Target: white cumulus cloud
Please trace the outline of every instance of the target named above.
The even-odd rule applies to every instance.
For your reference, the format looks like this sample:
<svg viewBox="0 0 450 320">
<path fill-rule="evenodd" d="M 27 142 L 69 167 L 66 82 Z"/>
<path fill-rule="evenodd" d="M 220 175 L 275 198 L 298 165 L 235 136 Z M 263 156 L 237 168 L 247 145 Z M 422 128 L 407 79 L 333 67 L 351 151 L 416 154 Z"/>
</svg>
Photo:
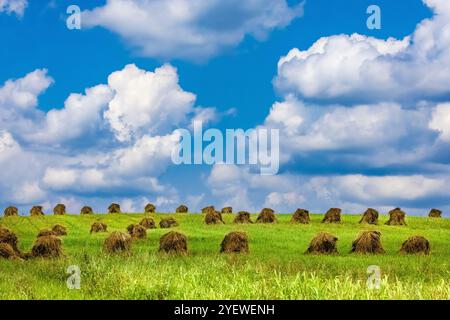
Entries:
<svg viewBox="0 0 450 320">
<path fill-rule="evenodd" d="M 450 95 L 450 89 L 447 85 L 450 81 L 450 17 L 449 2 L 445 0 L 424 0 L 426 4 L 432 7 L 435 12 L 433 17 L 420 23 L 412 36 L 399 40 L 394 39 L 382 40 L 357 34 L 351 35 L 338 35 L 322 38 L 315 43 L 307 50 L 292 49 L 286 56 L 281 58 L 278 65 L 278 74 L 275 80 L 276 88 L 284 94 L 294 94 L 307 99 L 332 100 L 380 101 L 426 99 L 438 99 Z"/>
<path fill-rule="evenodd" d="M 295 18 L 301 15 L 303 10 L 303 4 L 298 4 L 289 8 L 286 0 L 256 0 L 248 1 L 230 0 L 226 1 L 212 0 L 108 0 L 105 5 L 84 12 L 82 17 L 83 25 L 89 27 L 100 26 L 119 34 L 123 38 L 142 55 L 163 58 L 186 58 L 196 60 L 208 58 L 237 45 L 243 40 L 246 35 L 251 35 L 258 39 L 264 39 L 272 29 L 285 27 Z"/>
<path fill-rule="evenodd" d="M 113 95 L 111 89 L 105 85 L 99 85 L 95 87 L 86 89 L 85 95 L 79 94 L 71 94 L 65 102 L 64 108 L 60 109 L 52 109 L 46 115 L 43 126 L 39 130 L 28 137 L 29 140 L 41 143 L 60 143 L 72 140 L 81 137 L 86 137 L 93 133 L 98 132 L 103 124 L 103 120 L 101 111 L 105 110 Z"/>
<path fill-rule="evenodd" d="M 109 77 L 108 84 L 114 92 L 114 96 L 104 114 L 105 118 L 109 123 L 119 141 L 129 141 L 144 134 L 167 133 L 176 126 L 187 120 L 187 115 L 193 111 L 193 106 L 196 98 L 194 94 L 185 91 L 179 86 L 177 70 L 170 65 L 166 64 L 152 72 L 146 71 L 138 68 L 134 65 L 128 65 L 123 70 L 112 73 Z"/>
<path fill-rule="evenodd" d="M 353 175 L 344 175 L 331 177 L 313 178 L 312 184 L 316 190 L 327 197 L 331 195 L 342 200 L 364 203 L 371 203 L 378 202 L 378 204 L 385 202 L 399 201 L 415 201 L 429 197 L 447 197 L 450 193 L 448 188 L 450 181 L 448 176 L 437 177 L 421 175 L 395 176 L 375 176 Z"/>
<path fill-rule="evenodd" d="M 429 128 L 436 131 L 440 133 L 440 139 L 446 142 L 450 142 L 450 103 L 446 103 L 444 104 L 440 104 L 433 110 L 432 117 L 429 123 Z"/>
<path fill-rule="evenodd" d="M 0 197 L 2 202 L 22 204 L 41 203 L 45 197 L 55 202 L 62 198 L 69 199 L 95 196 L 99 198 L 118 195 L 131 199 L 140 196 L 160 196 L 163 192 L 172 197 L 178 197 L 176 190 L 168 184 L 162 184 L 159 178 L 171 164 L 172 149 L 180 138 L 173 130 L 182 125 L 189 127 L 192 119 L 215 120 L 220 116 L 214 108 L 195 107 L 195 95 L 185 91 L 178 85 L 178 75 L 175 68 L 167 64 L 151 72 L 130 65 L 110 75 L 107 83 L 87 88 L 84 93 L 71 93 L 61 108 L 43 111 L 38 104 L 38 98 L 53 82 L 45 70 L 35 70 L 22 78 L 8 80 L 0 89 L 0 163 L 3 169 L 0 173 Z"/>
</svg>

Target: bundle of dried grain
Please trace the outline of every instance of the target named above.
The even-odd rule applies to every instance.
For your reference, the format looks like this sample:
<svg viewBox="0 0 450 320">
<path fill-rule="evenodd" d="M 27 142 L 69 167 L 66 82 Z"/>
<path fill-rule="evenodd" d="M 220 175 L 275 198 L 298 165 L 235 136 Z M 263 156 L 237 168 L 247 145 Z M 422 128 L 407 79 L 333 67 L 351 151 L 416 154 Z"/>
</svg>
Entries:
<svg viewBox="0 0 450 320">
<path fill-rule="evenodd" d="M 378 224 L 378 220 L 379 214 L 377 210 L 370 208 L 364 212 L 364 213 L 359 223 L 366 223 L 375 225 Z"/>
<path fill-rule="evenodd" d="M 324 217 L 322 221 L 322 223 L 337 223 L 341 221 L 341 209 L 337 208 L 332 208 L 328 210 Z"/>
<path fill-rule="evenodd" d="M 14 250 L 9 243 L 0 243 L 0 258 L 7 259 L 17 259 L 21 257 L 14 251 Z"/>
<path fill-rule="evenodd" d="M 116 203 L 112 203 L 108 208 L 108 213 L 110 214 L 114 214 L 121 213 L 120 205 Z"/>
<path fill-rule="evenodd" d="M 63 256 L 62 243 L 61 239 L 54 235 L 49 235 L 47 236 L 42 236 L 37 238 L 32 248 L 30 256 L 34 258 L 58 258 Z"/>
<path fill-rule="evenodd" d="M 337 237 L 331 234 L 325 232 L 321 232 L 318 234 L 312 239 L 306 252 L 308 254 L 335 254 L 337 253 L 337 249 L 336 244 L 338 240 L 338 238 Z"/>
<path fill-rule="evenodd" d="M 430 253 L 430 244 L 428 240 L 422 236 L 413 236 L 409 238 L 404 242 L 403 243 L 401 247 L 400 252 L 406 254 L 422 254 L 429 255 Z"/>
<path fill-rule="evenodd" d="M 291 222 L 293 223 L 308 224 L 310 221 L 309 211 L 304 209 L 297 209 L 293 216 L 292 217 Z"/>
<path fill-rule="evenodd" d="M 174 218 L 170 217 L 169 218 L 165 218 L 161 219 L 160 224 L 159 222 L 160 228 L 169 228 L 178 226 L 178 223 Z"/>
<path fill-rule="evenodd" d="M 61 225 L 57 224 L 52 227 L 52 230 L 56 236 L 65 236 L 67 235 L 67 231 L 66 227 L 65 227 Z"/>
<path fill-rule="evenodd" d="M 250 213 L 245 211 L 239 211 L 235 218 L 233 222 L 237 224 L 242 224 L 253 223 L 251 219 Z"/>
<path fill-rule="evenodd" d="M 145 213 L 154 213 L 156 212 L 156 208 L 155 205 L 154 205 L 150 203 L 148 203 L 145 207 Z"/>
<path fill-rule="evenodd" d="M 30 216 L 42 216 L 44 215 L 43 211 L 43 207 L 41 206 L 33 206 L 30 211 Z"/>
<path fill-rule="evenodd" d="M 232 207 L 224 207 L 223 209 L 222 207 L 221 213 L 224 214 L 232 214 L 233 212 Z"/>
<path fill-rule="evenodd" d="M 174 254 L 186 254 L 188 249 L 187 248 L 187 237 L 184 235 L 180 233 L 174 232 L 173 231 L 163 235 L 160 239 L 160 244 L 159 251 L 162 252 Z"/>
<path fill-rule="evenodd" d="M 107 225 L 104 223 L 97 221 L 92 224 L 90 232 L 92 235 L 92 233 L 107 232 Z"/>
<path fill-rule="evenodd" d="M 128 226 L 127 230 L 130 235 L 133 239 L 145 239 L 147 238 L 147 234 L 146 229 L 145 227 L 139 224 L 133 224 L 129 226 Z"/>
<path fill-rule="evenodd" d="M 248 253 L 249 251 L 248 237 L 246 233 L 244 232 L 231 232 L 226 235 L 221 244 L 221 247 L 220 252 L 223 253 Z"/>
<path fill-rule="evenodd" d="M 351 253 L 372 254 L 381 254 L 385 252 L 382 246 L 381 241 L 381 232 L 375 231 L 364 231 L 352 242 L 352 246 Z"/>
<path fill-rule="evenodd" d="M 147 217 L 141 220 L 139 224 L 146 228 L 147 229 L 157 229 L 155 221 L 151 218 Z"/>
<path fill-rule="evenodd" d="M 256 223 L 273 223 L 277 222 L 277 220 L 273 209 L 268 208 L 264 208 L 260 213 L 257 218 Z"/>
<path fill-rule="evenodd" d="M 205 218 L 205 223 L 209 225 L 216 224 L 224 224 L 224 222 L 222 218 L 221 213 L 217 211 L 210 211 L 206 213 Z"/>
<path fill-rule="evenodd" d="M 66 213 L 66 206 L 63 204 L 57 204 L 54 209 L 54 211 L 53 209 L 54 215 L 65 215 Z"/>
<path fill-rule="evenodd" d="M 8 229 L 4 227 L 0 227 L 0 243 L 4 243 L 10 245 L 16 253 L 20 254 L 20 252 L 18 248 L 18 239 L 16 235 Z"/>
<path fill-rule="evenodd" d="M 209 212 L 214 212 L 216 211 L 214 206 L 210 205 L 212 206 L 208 206 L 201 209 L 203 215 L 204 214 L 205 214 Z"/>
<path fill-rule="evenodd" d="M 429 217 L 434 218 L 441 218 L 442 216 L 442 211 L 438 209 L 432 209 L 429 214 Z M 6 217 L 6 214 L 5 215 Z"/>
<path fill-rule="evenodd" d="M 92 215 L 93 213 L 93 212 L 92 208 L 88 206 L 85 206 L 81 209 L 80 214 L 83 215 Z"/>
<path fill-rule="evenodd" d="M 103 248 L 105 252 L 110 253 L 123 253 L 127 254 L 130 253 L 132 240 L 131 236 L 121 232 L 115 231 L 110 234 L 105 240 Z"/>
<path fill-rule="evenodd" d="M 18 216 L 19 214 L 17 207 L 11 206 L 9 207 L 7 207 L 4 211 L 4 215 L 5 217 Z"/>
<path fill-rule="evenodd" d="M 390 211 L 389 214 L 389 219 L 386 223 L 386 225 L 406 225 L 405 216 L 407 215 L 399 208 L 395 208 L 395 209 Z"/>
<path fill-rule="evenodd" d="M 188 207 L 184 205 L 180 205 L 176 210 L 176 213 L 188 213 Z"/>
<path fill-rule="evenodd" d="M 43 229 L 41 230 L 40 230 L 37 236 L 37 238 L 42 237 L 53 236 L 57 236 L 55 232 L 49 229 Z"/>
</svg>

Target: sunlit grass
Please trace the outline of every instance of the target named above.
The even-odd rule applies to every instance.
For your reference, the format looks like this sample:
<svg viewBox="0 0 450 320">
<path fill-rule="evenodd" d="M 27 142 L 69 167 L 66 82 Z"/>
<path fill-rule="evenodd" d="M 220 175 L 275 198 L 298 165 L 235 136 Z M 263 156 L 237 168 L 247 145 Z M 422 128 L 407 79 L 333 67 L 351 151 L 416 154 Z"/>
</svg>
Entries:
<svg viewBox="0 0 450 320">
<path fill-rule="evenodd" d="M 450 272 L 449 268 L 450 246 L 450 220 L 408 217 L 406 227 L 383 226 L 386 217 L 381 217 L 379 226 L 358 225 L 358 216 L 344 215 L 341 225 L 320 224 L 321 215 L 313 215 L 311 225 L 292 225 L 288 215 L 279 215 L 279 223 L 274 225 L 232 225 L 232 215 L 225 215 L 226 225 L 208 226 L 204 224 L 201 215 L 173 215 L 181 224 L 175 229 L 186 234 L 189 240 L 189 255 L 180 257 L 166 256 L 158 254 L 159 237 L 167 231 L 163 229 L 148 230 L 148 239 L 134 242 L 132 257 L 109 256 L 102 253 L 102 244 L 107 234 L 89 235 L 90 226 L 97 218 L 107 223 L 109 231 L 124 230 L 129 224 L 139 222 L 143 215 L 133 214 L 120 215 L 19 217 L 0 218 L 0 224 L 9 228 L 19 236 L 19 248 L 28 252 L 39 230 L 60 222 L 68 228 L 69 235 L 63 238 L 65 258 L 57 260 L 6 261 L 0 259 L 0 298 L 5 299 L 450 299 Z M 350 254 L 351 243 L 360 230 L 380 229 L 386 254 L 375 256 L 365 256 Z M 311 238 L 319 231 L 329 231 L 339 237 L 338 246 L 339 254 L 335 256 L 312 256 L 303 254 Z M 233 230 L 247 231 L 250 241 L 250 255 L 224 255 L 218 253 L 220 243 L 226 233 Z M 405 256 L 397 254 L 401 243 L 412 235 L 422 235 L 431 241 L 432 252 L 431 256 Z M 82 273 L 81 290 L 69 290 L 66 285 L 66 270 L 69 265 L 79 265 Z M 381 267 L 382 281 L 380 290 L 369 290 L 366 285 L 367 276 L 366 272 L 368 265 L 377 265 Z M 152 215 L 159 221 L 162 215 Z"/>
</svg>

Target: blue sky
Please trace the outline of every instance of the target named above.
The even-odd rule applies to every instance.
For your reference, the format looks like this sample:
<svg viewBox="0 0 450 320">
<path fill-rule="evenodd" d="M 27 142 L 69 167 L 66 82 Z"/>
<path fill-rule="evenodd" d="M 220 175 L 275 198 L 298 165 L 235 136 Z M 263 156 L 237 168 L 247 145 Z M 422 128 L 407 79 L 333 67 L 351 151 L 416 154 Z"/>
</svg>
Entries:
<svg viewBox="0 0 450 320">
<path fill-rule="evenodd" d="M 352 0 L 310 0 L 305 2 L 278 0 L 259 0 L 250 5 L 239 1 L 202 3 L 198 1 L 66 1 L 0 0 L 0 30 L 3 40 L 0 52 L 0 161 L 5 169 L 0 184 L 0 205 L 16 204 L 25 212 L 30 205 L 40 203 L 49 209 L 58 202 L 65 202 L 74 213 L 86 203 L 101 211 L 114 200 L 130 211 L 138 210 L 148 201 L 155 202 L 161 210 L 170 211 L 180 203 L 187 203 L 193 211 L 211 203 L 219 206 L 232 205 L 237 209 L 258 210 L 265 205 L 282 212 L 290 212 L 301 206 L 320 212 L 331 206 L 341 206 L 348 212 L 358 212 L 369 205 L 384 211 L 393 206 L 403 206 L 413 214 L 424 214 L 433 206 L 450 209 L 450 183 L 448 148 L 450 141 L 450 109 L 449 63 L 450 41 L 444 34 L 450 27 L 449 4 L 443 0 L 374 1 Z M 168 141 L 174 129 L 188 127 L 191 121 L 204 111 L 211 125 L 219 129 L 265 127 L 281 129 L 282 166 L 278 176 L 261 178 L 242 166 L 173 166 L 167 156 Z M 65 23 L 67 6 L 77 4 L 82 12 L 82 30 L 68 30 Z M 382 30 L 368 30 L 366 8 L 376 3 L 382 11 Z"/>
<path fill-rule="evenodd" d="M 374 1 L 346 0 L 315 0 L 306 2 L 304 16 L 294 20 L 289 26 L 271 33 L 266 41 L 258 41 L 249 36 L 235 48 L 201 63 L 193 63 L 189 61 L 142 57 L 125 45 L 121 39 L 107 30 L 101 28 L 77 31 L 69 31 L 65 24 L 66 15 L 65 10 L 74 1 L 54 1 L 54 7 L 40 1 L 29 1 L 29 7 L 21 19 L 3 14 L 0 21 L 0 26 L 8 47 L 0 52 L 1 81 L 17 77 L 39 68 L 47 68 L 52 77 L 58 81 L 40 97 L 42 109 L 54 108 L 61 105 L 70 93 L 83 91 L 87 87 L 103 82 L 113 70 L 118 70 L 128 63 L 135 63 L 142 68 L 151 70 L 165 62 L 169 61 L 179 69 L 181 87 L 198 95 L 198 104 L 206 106 L 214 106 L 224 110 L 235 106 L 243 116 L 238 119 L 240 126 L 253 126 L 263 121 L 271 104 L 277 98 L 271 82 L 276 73 L 276 65 L 280 57 L 295 47 L 306 49 L 320 37 L 343 33 L 350 34 L 356 32 L 381 38 L 393 37 L 400 38 L 413 32 L 417 23 L 423 19 L 432 16 L 430 10 L 419 0 L 408 1 L 408 7 L 397 1 L 376 1 L 382 8 L 383 29 L 379 30 L 369 30 L 366 26 L 366 9 Z M 75 1 L 83 9 L 89 9 L 105 3 L 105 1 Z"/>
</svg>

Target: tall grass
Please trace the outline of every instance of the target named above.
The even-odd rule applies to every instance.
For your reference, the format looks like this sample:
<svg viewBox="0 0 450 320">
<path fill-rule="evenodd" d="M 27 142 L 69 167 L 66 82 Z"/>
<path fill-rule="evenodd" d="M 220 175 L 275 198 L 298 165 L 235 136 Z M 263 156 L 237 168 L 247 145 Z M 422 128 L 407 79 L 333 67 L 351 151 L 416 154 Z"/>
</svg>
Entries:
<svg viewBox="0 0 450 320">
<path fill-rule="evenodd" d="M 109 231 L 124 230 L 129 224 L 138 222 L 144 216 L 139 214 L 121 214 L 119 215 L 19 217 L 0 218 L 0 223 L 15 232 L 20 239 L 19 248 L 28 252 L 39 230 L 59 223 L 67 226 L 69 234 L 63 238 L 65 258 L 56 260 L 0 261 L 0 298 L 5 299 L 450 299 L 450 271 L 449 267 L 450 247 L 450 220 L 408 217 L 406 227 L 358 225 L 358 216 L 344 215 L 341 225 L 320 224 L 321 215 L 312 215 L 312 223 L 308 225 L 294 225 L 289 222 L 290 216 L 280 215 L 276 225 L 232 225 L 232 215 L 225 215 L 226 225 L 208 226 L 203 223 L 201 215 L 172 214 L 181 224 L 175 229 L 188 235 L 189 254 L 185 256 L 168 256 L 158 253 L 159 237 L 167 231 L 162 229 L 148 230 L 148 239 L 134 242 L 131 257 L 105 255 L 102 251 L 102 244 L 107 234 L 89 235 L 90 224 L 99 219 L 107 223 Z M 375 230 L 382 231 L 382 242 L 387 254 L 372 256 L 350 254 L 351 243 L 360 230 Z M 338 236 L 338 255 L 330 256 L 303 255 L 310 240 L 318 231 L 328 231 Z M 226 233 L 233 230 L 247 231 L 250 241 L 250 255 L 227 255 L 218 253 L 220 243 Z M 398 254 L 401 243 L 412 235 L 422 235 L 431 241 L 432 252 L 431 256 L 406 256 Z M 69 290 L 66 285 L 67 275 L 66 270 L 69 265 L 79 265 L 82 273 L 80 290 Z M 380 289 L 368 289 L 366 283 L 368 275 L 366 271 L 369 264 L 381 267 L 382 280 Z M 165 214 L 153 215 L 157 221 Z M 381 222 L 386 221 L 386 217 L 381 217 Z"/>
</svg>

